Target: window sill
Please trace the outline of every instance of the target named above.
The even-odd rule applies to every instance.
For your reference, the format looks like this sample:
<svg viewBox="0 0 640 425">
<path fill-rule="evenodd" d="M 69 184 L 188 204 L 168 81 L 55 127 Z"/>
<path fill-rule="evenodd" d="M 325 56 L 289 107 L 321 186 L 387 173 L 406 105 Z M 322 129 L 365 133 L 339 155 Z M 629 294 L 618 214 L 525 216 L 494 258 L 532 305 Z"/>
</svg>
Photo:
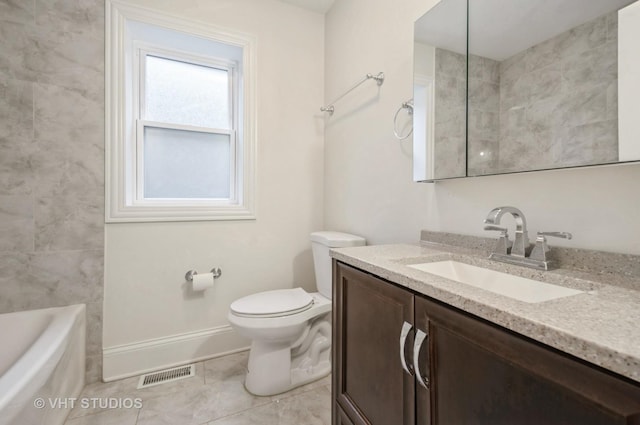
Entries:
<svg viewBox="0 0 640 425">
<path fill-rule="evenodd" d="M 236 206 L 225 205 L 216 207 L 212 206 L 186 206 L 174 207 L 166 206 L 162 207 L 156 206 L 151 207 L 139 206 L 129 206 L 121 208 L 111 208 L 107 207 L 105 219 L 106 223 L 143 222 L 162 222 L 185 221 L 251 220 L 256 220 L 256 215 L 252 208 L 240 205 Z"/>
</svg>

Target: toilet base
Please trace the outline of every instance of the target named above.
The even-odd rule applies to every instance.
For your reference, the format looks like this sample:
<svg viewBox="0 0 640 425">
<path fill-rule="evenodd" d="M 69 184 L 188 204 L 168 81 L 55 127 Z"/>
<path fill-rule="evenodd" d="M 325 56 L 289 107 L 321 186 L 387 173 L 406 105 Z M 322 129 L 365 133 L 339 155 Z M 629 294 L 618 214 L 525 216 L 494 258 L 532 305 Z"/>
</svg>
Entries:
<svg viewBox="0 0 640 425">
<path fill-rule="evenodd" d="M 258 396 L 270 396 L 280 394 L 328 376 L 331 372 L 331 364 L 329 360 L 320 362 L 318 365 L 310 367 L 285 370 L 284 372 L 279 368 L 274 368 L 275 364 L 270 362 L 266 365 L 266 369 L 262 368 L 259 361 L 251 362 L 251 358 L 250 360 L 245 382 L 245 388 L 251 393 Z M 265 370 L 270 371 L 269 376 L 259 373 Z M 280 374 L 272 373 L 279 369 Z"/>
<path fill-rule="evenodd" d="M 331 371 L 330 346 L 330 323 L 326 320 L 318 320 L 311 326 L 306 338 L 296 347 L 279 343 L 270 343 L 253 340 L 251 347 L 245 384 L 246 389 L 252 394 L 260 396 L 270 396 L 286 392 L 329 375 Z"/>
<path fill-rule="evenodd" d="M 331 372 L 331 366 L 330 361 L 326 361 L 312 368 L 292 370 L 291 374 L 292 374 L 291 378 L 292 384 L 291 388 L 289 390 L 315 381 L 328 376 Z"/>
</svg>

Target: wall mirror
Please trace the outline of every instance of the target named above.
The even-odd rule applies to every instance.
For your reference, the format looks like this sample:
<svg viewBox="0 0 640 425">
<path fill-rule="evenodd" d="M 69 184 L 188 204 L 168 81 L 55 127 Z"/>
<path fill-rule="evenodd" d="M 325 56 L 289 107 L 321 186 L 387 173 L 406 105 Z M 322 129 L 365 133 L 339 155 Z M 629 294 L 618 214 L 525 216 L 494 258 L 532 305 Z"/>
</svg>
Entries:
<svg viewBox="0 0 640 425">
<path fill-rule="evenodd" d="M 640 58 L 637 54 L 640 37 L 640 3 L 633 0 L 442 0 L 414 23 L 414 181 L 433 181 L 442 179 L 640 161 Z"/>
</svg>

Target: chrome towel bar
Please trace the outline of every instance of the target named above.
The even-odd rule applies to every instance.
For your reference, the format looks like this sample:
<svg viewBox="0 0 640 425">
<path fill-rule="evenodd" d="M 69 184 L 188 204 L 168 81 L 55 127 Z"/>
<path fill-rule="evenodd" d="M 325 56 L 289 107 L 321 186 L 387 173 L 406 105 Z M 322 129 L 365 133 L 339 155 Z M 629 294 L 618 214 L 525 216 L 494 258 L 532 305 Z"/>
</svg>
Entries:
<svg viewBox="0 0 640 425">
<path fill-rule="evenodd" d="M 328 112 L 332 115 L 335 109 L 334 104 L 356 88 L 362 84 L 366 81 L 370 79 L 374 79 L 377 83 L 378 86 L 382 85 L 384 81 L 385 77 L 383 72 L 380 72 L 376 75 L 368 74 L 361 80 L 355 84 L 332 102 L 331 102 L 326 106 L 321 107 L 320 110 L 323 112 Z"/>
</svg>

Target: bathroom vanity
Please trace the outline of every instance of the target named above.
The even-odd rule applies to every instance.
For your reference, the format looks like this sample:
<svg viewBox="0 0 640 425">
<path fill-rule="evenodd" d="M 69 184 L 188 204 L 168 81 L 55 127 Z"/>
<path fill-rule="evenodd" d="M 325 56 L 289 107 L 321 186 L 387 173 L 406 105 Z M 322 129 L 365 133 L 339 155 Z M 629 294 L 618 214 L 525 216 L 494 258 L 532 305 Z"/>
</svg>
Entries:
<svg viewBox="0 0 640 425">
<path fill-rule="evenodd" d="M 477 424 L 481 425 L 526 424 L 640 424 L 640 330 L 636 327 L 640 292 L 622 279 L 612 285 L 588 273 L 565 270 L 543 272 L 492 262 L 480 255 L 413 245 L 386 245 L 333 250 L 333 424 L 407 425 L 412 424 Z M 455 261 L 573 289 L 574 294 L 537 302 L 526 302 L 429 273 L 411 266 L 449 260 Z"/>
</svg>

